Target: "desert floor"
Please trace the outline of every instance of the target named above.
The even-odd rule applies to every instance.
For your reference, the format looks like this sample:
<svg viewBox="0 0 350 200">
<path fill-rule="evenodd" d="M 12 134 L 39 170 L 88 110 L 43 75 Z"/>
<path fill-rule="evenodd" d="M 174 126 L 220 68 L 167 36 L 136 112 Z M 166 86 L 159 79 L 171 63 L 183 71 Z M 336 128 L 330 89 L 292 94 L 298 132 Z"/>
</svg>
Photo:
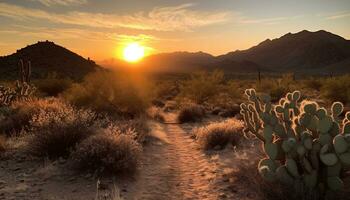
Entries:
<svg viewBox="0 0 350 200">
<path fill-rule="evenodd" d="M 16 144 L 0 162 L 0 199 L 96 199 L 98 195 L 100 199 L 109 199 L 114 194 L 119 193 L 123 199 L 148 199 L 152 200 L 175 199 L 200 199 L 204 200 L 225 199 L 255 199 L 254 194 L 240 184 L 240 180 L 236 180 L 230 176 L 239 162 L 248 161 L 253 148 L 252 144 L 242 148 L 236 148 L 231 145 L 220 151 L 203 151 L 195 141 L 190 133 L 193 128 L 200 124 L 189 124 L 181 125 L 175 123 L 176 113 L 169 113 L 165 114 L 166 123 L 148 121 L 151 128 L 151 136 L 144 148 L 142 162 L 138 171 L 133 177 L 112 176 L 98 177 L 94 174 L 77 172 L 73 169 L 69 160 L 60 159 L 54 162 L 38 162 L 27 157 L 24 152 L 20 151 L 21 141 L 12 141 Z"/>
</svg>

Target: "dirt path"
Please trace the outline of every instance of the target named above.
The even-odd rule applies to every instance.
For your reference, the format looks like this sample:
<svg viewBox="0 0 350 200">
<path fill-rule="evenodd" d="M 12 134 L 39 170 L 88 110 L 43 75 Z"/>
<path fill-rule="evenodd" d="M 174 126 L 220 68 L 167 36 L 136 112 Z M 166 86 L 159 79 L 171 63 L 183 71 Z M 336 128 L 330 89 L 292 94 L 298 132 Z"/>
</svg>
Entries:
<svg viewBox="0 0 350 200">
<path fill-rule="evenodd" d="M 191 137 L 190 132 L 193 128 L 194 124 L 183 125 L 175 124 L 164 124 L 150 121 L 152 139 L 144 148 L 144 152 L 140 169 L 136 175 L 132 178 L 120 179 L 109 177 L 99 178 L 93 174 L 77 173 L 71 170 L 69 160 L 60 160 L 52 162 L 42 163 L 30 159 L 24 154 L 20 152 L 15 148 L 8 153 L 9 158 L 2 158 L 0 164 L 0 199 L 46 199 L 50 200 L 63 199 L 72 200 L 87 199 L 94 200 L 96 193 L 96 183 L 98 179 L 106 186 L 100 194 L 110 194 L 115 185 L 119 188 L 124 200 L 187 200 L 194 199 L 199 200 L 237 199 L 235 194 L 232 193 L 232 183 L 224 175 L 229 173 L 232 166 L 234 152 L 229 148 L 223 151 L 209 153 L 205 153 L 200 149 L 198 145 Z M 175 114 L 170 113 L 166 115 L 166 122 L 175 122 Z"/>
<path fill-rule="evenodd" d="M 224 181 L 220 182 L 221 176 L 223 169 L 218 163 L 218 156 L 210 156 L 205 154 L 194 141 L 188 133 L 192 127 L 188 127 L 177 124 L 166 124 L 152 123 L 152 135 L 159 139 L 154 141 L 145 148 L 143 165 L 136 183 L 127 194 L 127 199 L 143 199 L 156 200 L 171 199 L 182 200 L 193 199 L 210 200 L 231 198 L 228 189 L 229 183 Z M 166 114 L 166 122 L 175 122 L 175 114 Z"/>
</svg>

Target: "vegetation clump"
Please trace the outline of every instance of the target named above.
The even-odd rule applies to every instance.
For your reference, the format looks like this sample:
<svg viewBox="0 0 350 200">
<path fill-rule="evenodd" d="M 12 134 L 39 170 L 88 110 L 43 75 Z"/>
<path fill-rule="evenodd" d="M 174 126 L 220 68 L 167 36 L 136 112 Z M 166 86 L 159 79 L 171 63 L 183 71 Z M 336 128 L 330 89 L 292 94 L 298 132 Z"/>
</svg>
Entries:
<svg viewBox="0 0 350 200">
<path fill-rule="evenodd" d="M 243 128 L 243 126 L 242 122 L 235 119 L 230 119 L 225 121 L 217 123 L 213 123 L 206 126 L 195 129 L 194 133 L 196 137 L 196 138 L 202 147 L 207 150 L 212 149 L 218 146 L 218 147 L 223 148 L 228 144 L 237 145 L 239 142 L 241 138 L 241 132 Z"/>
<path fill-rule="evenodd" d="M 107 113 L 111 115 L 132 118 L 136 117 L 145 112 L 150 100 L 149 94 L 150 94 L 147 82 L 143 78 L 133 74 L 116 74 L 112 72 L 105 72 L 103 71 L 90 74 L 85 78 L 83 82 L 79 84 L 75 84 L 63 94 L 64 98 L 69 102 L 79 107 L 90 108 L 97 112 Z"/>
<path fill-rule="evenodd" d="M 209 100 L 215 96 L 215 95 L 219 94 L 222 89 L 222 84 L 224 80 L 224 76 L 223 72 L 219 71 L 215 71 L 211 73 L 205 72 L 201 71 L 203 72 L 194 73 L 189 80 L 185 81 L 181 88 L 180 87 L 180 92 L 179 96 L 182 97 L 186 98 L 194 102 L 195 103 L 200 104 Z"/>
<path fill-rule="evenodd" d="M 117 128 L 110 128 L 103 131 L 105 132 L 90 137 L 82 142 L 77 146 L 76 151 L 72 155 L 73 160 L 77 163 L 79 167 L 83 169 L 95 171 L 116 173 L 125 172 L 134 172 L 137 168 L 141 151 L 141 145 L 135 141 L 133 136 L 135 133 L 131 130 L 126 132 L 122 132 Z"/>
<path fill-rule="evenodd" d="M 60 103 L 59 109 L 49 110 L 42 109 L 37 113 L 33 115 L 30 121 L 29 128 L 30 137 L 28 143 L 28 149 L 31 154 L 38 157 L 47 157 L 51 159 L 55 159 L 61 157 L 68 157 L 77 144 L 91 135 L 95 134 L 97 126 L 101 127 L 103 125 L 98 121 L 97 116 L 94 112 L 87 110 L 79 110 L 67 104 Z"/>
<path fill-rule="evenodd" d="M 254 89 L 248 89 L 245 93 L 248 98 L 249 102 L 241 104 L 241 113 L 244 117 L 245 127 L 244 132 L 248 137 L 248 133 L 252 134 L 263 142 L 264 151 L 267 157 L 261 160 L 258 166 L 258 170 L 262 177 L 269 181 L 277 181 L 290 186 L 297 187 L 300 193 L 308 192 L 306 193 L 316 194 L 321 199 L 331 194 L 344 188 L 342 177 L 343 172 L 350 164 L 350 112 L 346 113 L 345 119 L 341 121 L 340 116 L 343 111 L 343 104 L 339 102 L 332 103 L 331 112 L 320 106 L 315 102 L 305 100 L 300 103 L 299 100 L 301 95 L 299 91 L 289 93 L 274 106 L 271 102 L 271 97 L 267 95 L 257 95 Z"/>
<path fill-rule="evenodd" d="M 186 104 L 188 105 L 184 105 L 180 110 L 178 116 L 178 122 L 180 123 L 197 122 L 202 120 L 205 115 L 205 110 L 200 106 L 196 104 Z"/>
</svg>

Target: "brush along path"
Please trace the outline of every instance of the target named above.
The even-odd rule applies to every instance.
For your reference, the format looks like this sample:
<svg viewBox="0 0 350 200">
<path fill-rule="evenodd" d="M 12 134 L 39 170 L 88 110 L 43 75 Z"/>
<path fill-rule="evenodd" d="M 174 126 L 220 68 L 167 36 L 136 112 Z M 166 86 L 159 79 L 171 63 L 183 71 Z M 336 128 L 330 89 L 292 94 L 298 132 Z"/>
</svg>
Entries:
<svg viewBox="0 0 350 200">
<path fill-rule="evenodd" d="M 217 156 L 211 156 L 207 155 L 200 149 L 198 145 L 191 137 L 186 127 L 174 123 L 176 118 L 174 114 L 166 114 L 166 124 L 155 123 L 151 124 L 152 128 L 152 135 L 158 140 L 154 140 L 145 147 L 144 157 L 142 167 L 136 182 L 133 186 L 129 185 L 128 190 L 127 199 L 149 199 L 155 200 L 172 199 L 176 200 L 189 199 L 197 199 L 208 200 L 225 199 L 230 197 L 229 193 L 222 184 L 230 184 L 223 181 L 218 186 L 218 180 L 223 178 L 219 175 L 223 168 L 217 164 Z"/>
</svg>

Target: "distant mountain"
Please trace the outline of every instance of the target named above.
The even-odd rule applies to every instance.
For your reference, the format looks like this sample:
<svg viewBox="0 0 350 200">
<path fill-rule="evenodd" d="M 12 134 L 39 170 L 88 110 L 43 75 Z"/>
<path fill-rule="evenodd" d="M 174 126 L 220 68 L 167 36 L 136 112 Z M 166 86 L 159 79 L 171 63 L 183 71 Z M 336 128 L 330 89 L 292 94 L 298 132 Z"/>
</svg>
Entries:
<svg viewBox="0 0 350 200">
<path fill-rule="evenodd" d="M 179 72 L 177 71 L 186 72 L 193 71 L 193 70 L 205 68 L 211 68 L 216 61 L 215 57 L 209 54 L 201 52 L 189 53 L 191 52 L 176 52 L 172 53 L 164 53 L 152 55 L 144 59 L 141 64 L 144 67 L 149 70 L 152 70 L 168 72 Z"/>
<path fill-rule="evenodd" d="M 241 61 L 246 60 L 256 63 L 264 68 L 276 71 L 318 71 L 323 70 L 328 71 L 332 71 L 332 66 L 336 66 L 336 70 L 350 71 L 350 67 L 349 62 L 344 62 L 350 58 L 350 41 L 339 36 L 322 30 L 315 32 L 310 32 L 305 30 L 294 34 L 289 33 L 277 39 L 271 40 L 265 40 L 258 45 L 246 50 L 232 52 L 218 57 L 219 60 Z"/>
<path fill-rule="evenodd" d="M 89 59 L 86 59 L 75 53 L 65 48 L 55 44 L 49 41 L 44 41 L 28 46 L 17 51 L 17 52 L 7 56 L 0 57 L 0 77 L 3 79 L 16 79 L 18 75 L 18 63 L 21 58 L 25 61 L 31 61 L 32 69 L 32 77 L 37 78 L 44 77 L 51 73 L 55 73 L 59 76 L 64 77 L 69 77 L 75 79 L 79 79 L 86 75 L 87 73 L 92 72 L 100 68 L 95 62 Z"/>
<path fill-rule="evenodd" d="M 279 38 L 272 40 L 268 39 L 253 47 L 246 50 L 232 52 L 216 57 L 206 53 L 201 52 L 193 53 L 186 52 L 164 53 L 151 56 L 145 59 L 142 65 L 146 65 L 149 69 L 165 71 L 191 71 L 201 69 L 220 69 L 229 72 L 257 72 L 258 70 L 272 72 L 299 72 L 322 73 L 339 73 L 350 72 L 350 41 L 339 36 L 322 30 L 315 32 L 310 32 L 305 30 L 294 34 L 289 33 Z"/>
</svg>

